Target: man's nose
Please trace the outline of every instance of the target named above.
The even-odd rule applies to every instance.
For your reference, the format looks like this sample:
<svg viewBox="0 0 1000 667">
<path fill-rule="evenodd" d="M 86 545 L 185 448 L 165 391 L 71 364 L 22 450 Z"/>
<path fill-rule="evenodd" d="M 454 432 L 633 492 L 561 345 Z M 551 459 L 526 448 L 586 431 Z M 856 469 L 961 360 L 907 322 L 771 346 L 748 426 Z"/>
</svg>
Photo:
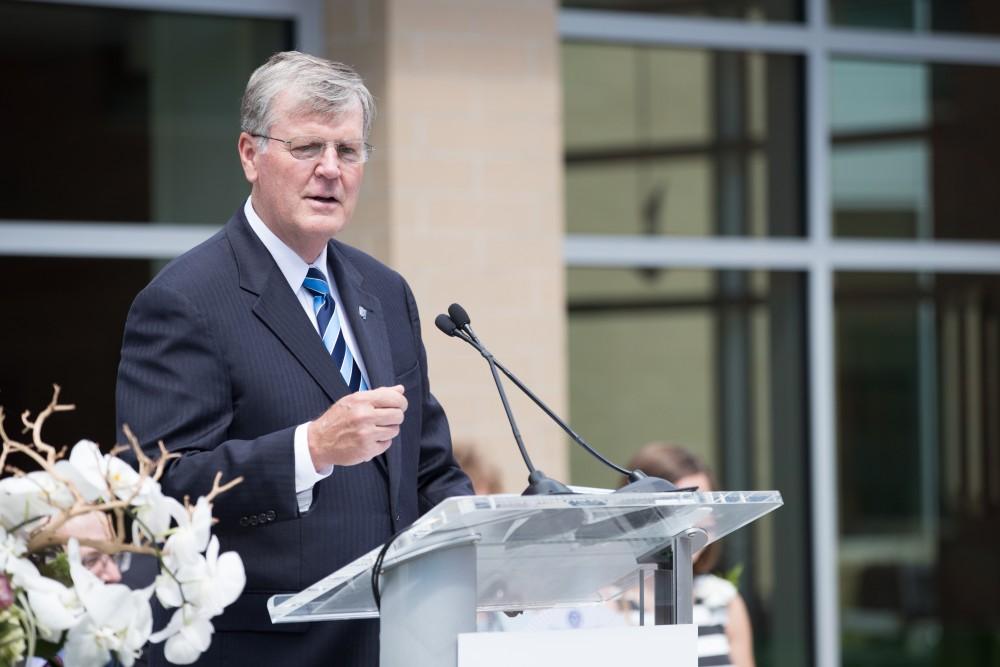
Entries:
<svg viewBox="0 0 1000 667">
<path fill-rule="evenodd" d="M 341 169 L 341 166 L 336 145 L 331 143 L 327 145 L 318 160 L 315 170 L 316 174 L 325 178 L 332 179 L 339 177 Z"/>
<path fill-rule="evenodd" d="M 121 571 L 116 563 L 110 559 L 106 559 L 102 564 L 103 566 L 99 576 L 102 581 L 107 584 L 119 583 L 122 579 Z"/>
</svg>

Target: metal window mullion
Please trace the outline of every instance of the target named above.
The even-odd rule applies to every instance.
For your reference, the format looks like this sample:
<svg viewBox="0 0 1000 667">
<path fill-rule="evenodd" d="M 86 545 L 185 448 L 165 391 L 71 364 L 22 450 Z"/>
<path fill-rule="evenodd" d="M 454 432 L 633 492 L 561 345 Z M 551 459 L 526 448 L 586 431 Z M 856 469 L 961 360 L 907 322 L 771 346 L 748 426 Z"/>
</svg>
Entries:
<svg viewBox="0 0 1000 667">
<path fill-rule="evenodd" d="M 300 13 L 310 5 L 317 4 L 315 0 L 27 0 L 39 4 L 56 4 L 143 11 L 157 11 L 265 17 L 290 18 Z"/>
<path fill-rule="evenodd" d="M 325 0 L 30 0 L 37 3 L 62 4 L 132 10 L 221 15 L 225 16 L 289 19 L 295 21 L 295 47 L 301 51 L 325 56 Z"/>
<path fill-rule="evenodd" d="M 807 177 L 807 236 L 812 247 L 808 271 L 807 336 L 809 361 L 807 371 L 810 406 L 809 432 L 813 582 L 813 610 L 814 666 L 819 667 L 841 667 L 840 636 L 837 506 L 835 351 L 834 270 L 829 261 L 832 232 L 832 217 L 830 169 L 828 53 L 825 47 L 827 29 L 826 0 L 806 0 L 808 28 L 815 38 L 806 55 L 806 136 L 805 141 Z"/>
<path fill-rule="evenodd" d="M 628 14 L 611 11 L 563 9 L 559 11 L 558 27 L 560 38 L 601 42 L 672 46 L 690 46 L 734 50 L 759 50 L 763 51 L 801 53 L 809 48 L 810 34 L 800 26 L 792 24 L 753 24 L 740 21 L 721 19 L 708 19 L 640 14 Z"/>
<path fill-rule="evenodd" d="M 144 259 L 170 259 L 188 250 L 218 231 L 221 225 L 190 225 L 91 223 L 24 221 L 20 222 L 0 222 L 0 256 L 137 258 Z"/>
<path fill-rule="evenodd" d="M 610 268 L 688 268 L 794 270 L 806 272 L 818 261 L 825 262 L 835 272 L 917 272 L 975 274 L 1000 274 L 1000 242 L 929 242 L 924 240 L 890 241 L 858 239 L 825 239 L 814 229 L 812 238 L 748 237 L 693 237 L 581 234 L 567 234 L 564 244 L 564 260 L 569 267 Z M 813 226 L 828 225 L 829 212 L 811 211 Z M 829 199 L 829 189 L 816 195 Z"/>
<path fill-rule="evenodd" d="M 828 51 L 835 55 L 862 58 L 875 58 L 962 64 L 1000 65 L 1000 39 L 971 36 L 901 34 L 897 32 L 848 29 L 831 29 L 826 34 L 823 41 Z"/>
<path fill-rule="evenodd" d="M 943 33 L 919 34 L 898 31 L 833 27 L 810 20 L 806 25 L 787 23 L 757 23 L 727 19 L 696 18 L 593 10 L 564 9 L 559 12 L 558 28 L 561 39 L 653 46 L 706 48 L 725 50 L 748 50 L 806 55 L 816 49 L 844 57 L 887 59 L 987 65 L 1000 65 L 1000 38 Z"/>
</svg>

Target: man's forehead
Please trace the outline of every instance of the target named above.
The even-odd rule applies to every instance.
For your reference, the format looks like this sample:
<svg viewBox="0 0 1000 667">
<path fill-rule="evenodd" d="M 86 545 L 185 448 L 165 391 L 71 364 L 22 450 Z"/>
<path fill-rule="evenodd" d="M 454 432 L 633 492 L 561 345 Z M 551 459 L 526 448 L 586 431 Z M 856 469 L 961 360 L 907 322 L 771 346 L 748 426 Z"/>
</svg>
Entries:
<svg viewBox="0 0 1000 667">
<path fill-rule="evenodd" d="M 363 114 L 360 102 L 353 101 L 335 111 L 324 109 L 311 100 L 282 100 L 276 105 L 274 117 L 274 124 L 310 124 L 337 127 L 345 125 L 356 125 L 356 129 L 360 132 L 363 128 Z"/>
</svg>

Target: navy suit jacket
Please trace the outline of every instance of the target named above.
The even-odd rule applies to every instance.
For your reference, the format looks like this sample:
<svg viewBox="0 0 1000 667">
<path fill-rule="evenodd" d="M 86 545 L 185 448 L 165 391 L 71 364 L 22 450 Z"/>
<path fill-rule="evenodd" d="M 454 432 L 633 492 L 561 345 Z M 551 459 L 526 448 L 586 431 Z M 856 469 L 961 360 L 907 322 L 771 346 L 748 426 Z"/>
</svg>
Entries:
<svg viewBox="0 0 1000 667">
<path fill-rule="evenodd" d="M 276 593 L 297 592 L 378 545 L 446 497 L 472 493 L 470 484 L 453 459 L 446 416 L 430 390 L 417 310 L 411 291 L 400 275 L 364 253 L 336 241 L 328 243 L 328 269 L 338 288 L 372 387 L 404 385 L 408 406 L 399 435 L 385 453 L 369 463 L 338 468 L 313 487 L 313 504 L 305 514 L 298 511 L 294 483 L 293 433 L 296 426 L 317 417 L 349 391 L 317 332 L 275 262 L 248 225 L 241 208 L 219 233 L 166 266 L 135 299 L 126 322 L 117 387 L 117 422 L 130 425 L 148 455 L 156 456 L 158 440 L 182 457 L 171 463 L 160 482 L 165 492 L 176 497 L 205 495 L 219 470 L 225 481 L 241 475 L 246 481 L 215 499 L 216 532 L 223 550 L 236 550 L 243 558 L 248 580 L 243 596 L 216 620 L 212 647 L 198 664 L 377 665 L 377 621 L 348 621 L 272 626 L 265 608 L 267 598 Z"/>
</svg>

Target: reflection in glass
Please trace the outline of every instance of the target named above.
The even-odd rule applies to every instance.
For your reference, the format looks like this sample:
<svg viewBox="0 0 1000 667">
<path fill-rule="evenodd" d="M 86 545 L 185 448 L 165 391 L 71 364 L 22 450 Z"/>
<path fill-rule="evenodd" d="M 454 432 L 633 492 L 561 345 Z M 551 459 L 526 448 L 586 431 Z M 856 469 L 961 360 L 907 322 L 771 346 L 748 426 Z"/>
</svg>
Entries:
<svg viewBox="0 0 1000 667">
<path fill-rule="evenodd" d="M 613 460 L 624 464 L 641 445 L 653 440 L 677 442 L 693 450 L 716 470 L 722 489 L 779 489 L 787 504 L 773 516 L 725 539 L 723 568 L 744 565 L 740 586 L 753 615 L 758 666 L 791 667 L 810 663 L 808 587 L 808 505 L 804 371 L 804 277 L 799 273 L 657 269 L 572 269 L 568 271 L 570 411 L 574 428 Z M 576 447 L 570 447 L 572 483 L 615 487 L 619 479 Z"/>
<path fill-rule="evenodd" d="M 1000 209 L 1000 188 L 996 188 L 996 176 L 1000 171 L 1000 134 L 995 127 L 1000 108 L 1000 68 L 838 59 L 831 62 L 832 186 L 834 229 L 837 236 L 911 239 L 1000 240 L 1000 228 L 994 223 L 995 211 Z"/>
<path fill-rule="evenodd" d="M 900 30 L 920 32 L 960 32 L 990 35 L 1000 34 L 1000 4 L 992 0 L 828 0 L 828 12 L 831 23 L 836 25 L 863 28 Z"/>
<path fill-rule="evenodd" d="M 802 234 L 801 61 L 797 56 L 581 43 L 562 44 L 566 165 L 566 203 L 568 232 L 580 234 L 597 233 L 698 236 L 796 236 Z"/>
<path fill-rule="evenodd" d="M 4 73 L 4 88 L 11 92 L 0 107 L 0 125 L 15 132 L 7 147 L 16 158 L 0 162 L 0 183 L 4 184 L 0 218 L 28 220 L 197 223 L 222 225 L 249 192 L 235 151 L 241 93 L 251 71 L 272 53 L 292 46 L 290 21 L 31 3 L 0 2 L 0 68 Z"/>
<path fill-rule="evenodd" d="M 840 553 L 843 649 L 844 666 L 895 665 L 992 665 L 1000 653 L 1000 580 L 996 575 L 996 556 L 1000 551 L 1000 400 L 1000 276 L 904 274 L 840 274 L 836 283 Z"/>
<path fill-rule="evenodd" d="M 802 21 L 802 0 L 561 0 L 563 8 L 596 9 L 625 12 L 695 16 L 704 16 L 735 19 L 747 19 L 757 21 L 777 21 L 781 22 Z"/>
</svg>

